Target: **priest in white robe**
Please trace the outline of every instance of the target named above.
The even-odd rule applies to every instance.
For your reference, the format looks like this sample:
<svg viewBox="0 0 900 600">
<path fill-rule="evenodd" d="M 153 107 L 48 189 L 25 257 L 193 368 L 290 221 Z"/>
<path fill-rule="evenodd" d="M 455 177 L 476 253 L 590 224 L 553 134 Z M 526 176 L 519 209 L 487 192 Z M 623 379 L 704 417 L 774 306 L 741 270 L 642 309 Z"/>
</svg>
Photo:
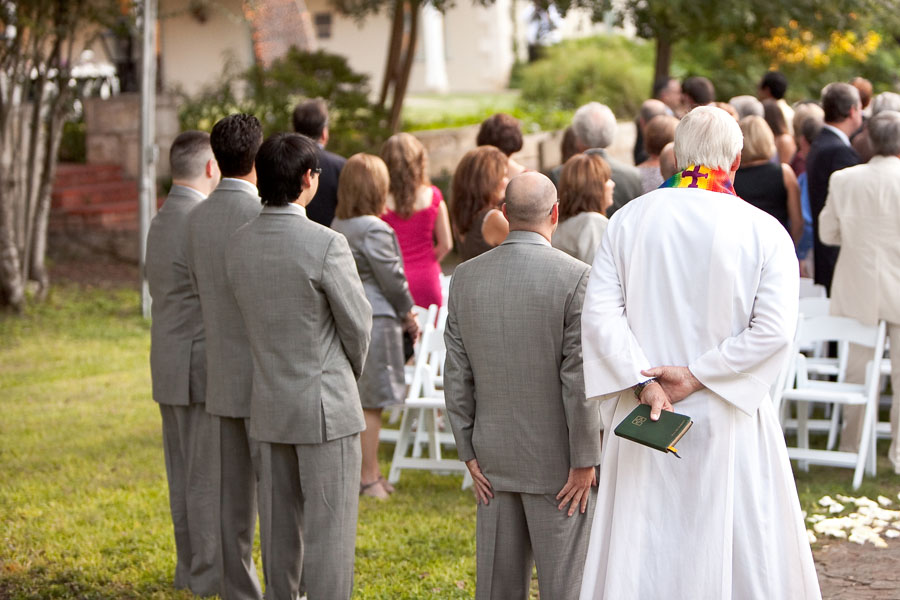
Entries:
<svg viewBox="0 0 900 600">
<path fill-rule="evenodd" d="M 791 239 L 775 219 L 734 195 L 731 181 L 739 165 L 743 138 L 735 120 L 719 108 L 699 107 L 687 115 L 676 129 L 675 150 L 679 171 L 661 187 L 631 202 L 614 216 L 594 261 L 581 317 L 586 395 L 598 398 L 608 431 L 601 461 L 599 492 L 581 593 L 582 600 L 656 600 L 662 598 L 733 600 L 807 600 L 821 597 L 784 440 L 768 391 L 785 361 L 796 326 L 798 307 L 798 267 Z M 654 421 L 662 408 L 691 416 L 694 424 L 677 446 L 682 459 L 612 435 L 612 431 L 640 402 L 650 405 Z"/>
</svg>

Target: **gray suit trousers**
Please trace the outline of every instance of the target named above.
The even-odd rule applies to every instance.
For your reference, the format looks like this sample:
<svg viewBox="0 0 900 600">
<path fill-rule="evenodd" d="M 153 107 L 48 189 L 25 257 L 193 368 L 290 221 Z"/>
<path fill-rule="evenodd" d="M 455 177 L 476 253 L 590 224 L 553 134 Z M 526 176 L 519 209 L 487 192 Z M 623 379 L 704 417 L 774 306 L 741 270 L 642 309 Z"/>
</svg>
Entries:
<svg viewBox="0 0 900 600">
<path fill-rule="evenodd" d="M 222 600 L 262 600 L 262 593 L 252 556 L 252 550 L 255 533 L 257 508 L 257 480 L 256 473 L 259 457 L 258 444 L 249 438 L 249 419 L 212 416 L 214 424 L 213 444 L 218 486 L 217 520 L 220 525 L 221 539 L 219 557 L 219 564 L 222 580 Z"/>
<path fill-rule="evenodd" d="M 596 500 L 596 488 L 592 488 L 586 512 L 567 517 L 567 510 L 560 511 L 554 494 L 532 494 L 496 491 L 488 505 L 479 505 L 477 511 L 476 540 L 477 569 L 476 600 L 528 600 L 533 564 L 536 562 L 540 597 L 555 600 L 578 600 Z"/>
<path fill-rule="evenodd" d="M 165 460 L 169 489 L 169 498 L 175 538 L 177 559 L 174 581 L 175 588 L 188 589 L 198 596 L 210 596 L 220 593 L 220 582 L 218 565 L 219 525 L 215 515 L 218 503 L 216 479 L 210 467 L 217 463 L 212 454 L 213 422 L 201 402 L 184 406 L 160 404 Z"/>
<path fill-rule="evenodd" d="M 267 600 L 295 600 L 299 599 L 301 574 L 308 600 L 349 599 L 352 592 L 361 460 L 359 433 L 318 444 L 277 444 L 260 442 L 260 518 Z"/>
</svg>

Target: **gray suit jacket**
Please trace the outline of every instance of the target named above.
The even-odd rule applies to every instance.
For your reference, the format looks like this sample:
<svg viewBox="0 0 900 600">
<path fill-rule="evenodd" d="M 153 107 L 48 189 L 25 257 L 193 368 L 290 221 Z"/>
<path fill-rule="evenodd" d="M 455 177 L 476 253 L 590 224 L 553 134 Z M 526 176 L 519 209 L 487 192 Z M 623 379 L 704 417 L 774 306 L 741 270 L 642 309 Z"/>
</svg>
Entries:
<svg viewBox="0 0 900 600">
<path fill-rule="evenodd" d="M 536 232 L 512 231 L 502 245 L 457 267 L 451 282 L 445 338 L 447 352 L 444 376 L 446 406 L 461 460 L 476 459 L 495 490 L 541 494 L 558 492 L 566 482 L 569 469 L 599 464 L 601 423 L 598 403 L 586 400 L 582 370 L 581 311 L 590 267 L 554 248 Z"/>
<path fill-rule="evenodd" d="M 599 148 L 593 148 L 586 151 L 586 153 L 599 155 L 609 164 L 611 171 L 611 178 L 615 183 L 612 206 L 607 209 L 606 216 L 611 219 L 614 212 L 635 198 L 644 194 L 639 170 L 635 167 L 619 161 L 609 156 L 605 149 Z M 559 165 L 551 171 L 550 178 L 557 187 L 559 186 L 559 179 L 564 165 Z"/>
<path fill-rule="evenodd" d="M 403 266 L 401 251 L 394 231 L 386 222 L 375 216 L 361 216 L 345 220 L 337 218 L 332 221 L 331 228 L 345 236 L 349 244 L 367 297 L 372 307 L 373 316 L 385 316 L 401 318 L 409 312 L 414 305 Z"/>
<path fill-rule="evenodd" d="M 252 360 L 243 322 L 228 281 L 225 266 L 225 253 L 231 234 L 258 214 L 261 208 L 260 199 L 250 191 L 250 183 L 224 178 L 207 199 L 189 213 L 186 251 L 187 263 L 200 299 L 206 336 L 207 366 L 207 381 L 206 410 L 213 415 L 236 418 L 250 417 L 250 399 L 252 375 Z"/>
<path fill-rule="evenodd" d="M 250 427 L 250 436 L 262 442 L 290 444 L 320 443 L 357 433 L 365 428 L 356 382 L 366 360 L 372 323 L 371 309 L 358 276 L 348 244 L 343 236 L 308 219 L 301 207 L 292 204 L 284 207 L 265 207 L 259 216 L 234 234 L 226 257 L 228 276 L 246 326 L 253 357 L 253 384 Z"/>
<path fill-rule="evenodd" d="M 152 303 L 151 345 L 150 360 L 154 400 L 161 404 L 182 405 L 205 402 L 206 362 L 204 332 L 199 297 L 194 290 L 184 255 L 184 246 L 188 213 L 201 202 L 203 197 L 199 192 L 176 185 L 171 190 L 163 206 L 151 222 L 148 235 L 145 266 Z"/>
</svg>

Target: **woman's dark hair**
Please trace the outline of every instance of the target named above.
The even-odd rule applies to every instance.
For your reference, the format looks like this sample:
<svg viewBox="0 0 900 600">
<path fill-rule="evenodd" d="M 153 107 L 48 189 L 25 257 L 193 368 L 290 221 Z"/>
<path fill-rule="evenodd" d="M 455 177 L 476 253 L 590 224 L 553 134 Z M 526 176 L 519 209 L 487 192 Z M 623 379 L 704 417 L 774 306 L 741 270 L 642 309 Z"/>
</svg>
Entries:
<svg viewBox="0 0 900 600">
<path fill-rule="evenodd" d="M 523 144 L 523 138 L 519 122 L 513 117 L 504 113 L 497 113 L 482 122 L 476 141 L 478 146 L 490 145 L 500 149 L 507 157 L 522 149 Z"/>
<path fill-rule="evenodd" d="M 497 201 L 496 192 L 507 172 L 508 162 L 507 156 L 494 146 L 480 146 L 466 153 L 460 161 L 452 178 L 450 212 L 458 234 L 464 236 L 472 226 L 474 218 L 480 211 Z"/>
<path fill-rule="evenodd" d="M 781 109 L 775 100 L 768 99 L 763 101 L 764 115 L 764 119 L 769 126 L 776 137 L 788 133 L 788 126 Z"/>
<path fill-rule="evenodd" d="M 318 149 L 315 143 L 305 136 L 294 133 L 279 133 L 271 136 L 261 145 L 256 156 L 257 185 L 263 204 L 271 206 L 284 206 L 293 202 L 299 197 L 303 189 L 302 182 L 303 177 L 308 171 L 317 169 L 319 165 Z"/>
</svg>

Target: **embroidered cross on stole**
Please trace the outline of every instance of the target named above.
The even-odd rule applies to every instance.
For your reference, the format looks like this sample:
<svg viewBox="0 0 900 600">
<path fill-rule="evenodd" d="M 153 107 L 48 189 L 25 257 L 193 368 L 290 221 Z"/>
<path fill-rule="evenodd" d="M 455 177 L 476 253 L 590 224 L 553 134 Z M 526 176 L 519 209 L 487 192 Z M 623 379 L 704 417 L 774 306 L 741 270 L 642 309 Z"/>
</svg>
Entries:
<svg viewBox="0 0 900 600">
<path fill-rule="evenodd" d="M 692 188 L 736 195 L 728 172 L 720 169 L 711 169 L 705 166 L 690 165 L 687 169 L 674 175 L 662 184 L 659 188 Z"/>
</svg>

